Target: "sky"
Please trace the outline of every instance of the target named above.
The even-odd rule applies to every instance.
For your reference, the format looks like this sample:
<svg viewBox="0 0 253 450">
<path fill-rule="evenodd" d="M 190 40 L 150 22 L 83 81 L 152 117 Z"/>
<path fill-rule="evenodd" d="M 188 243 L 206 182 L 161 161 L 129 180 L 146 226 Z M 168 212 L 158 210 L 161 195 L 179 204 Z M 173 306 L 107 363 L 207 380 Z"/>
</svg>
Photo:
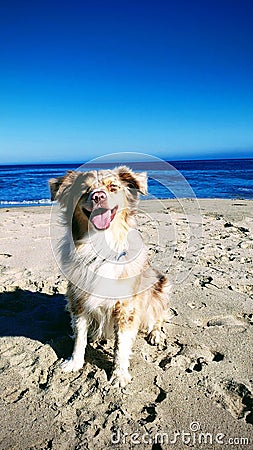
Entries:
<svg viewBox="0 0 253 450">
<path fill-rule="evenodd" d="M 71 1 L 9 0 L 0 2 L 0 163 L 82 162 L 101 155 L 118 152 L 142 152 L 170 160 L 233 157 L 253 157 L 253 0 L 247 0 L 93 0 Z"/>
</svg>

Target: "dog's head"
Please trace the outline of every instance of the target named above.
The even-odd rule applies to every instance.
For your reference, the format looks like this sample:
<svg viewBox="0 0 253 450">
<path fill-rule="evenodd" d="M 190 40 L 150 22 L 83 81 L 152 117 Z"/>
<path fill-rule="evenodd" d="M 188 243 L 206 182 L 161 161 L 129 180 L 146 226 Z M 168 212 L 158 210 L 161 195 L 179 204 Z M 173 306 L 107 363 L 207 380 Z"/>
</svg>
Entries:
<svg viewBox="0 0 253 450">
<path fill-rule="evenodd" d="M 67 213 L 68 217 L 73 216 L 72 222 L 72 227 L 79 227 L 82 222 L 82 229 L 86 223 L 86 229 L 90 224 L 97 230 L 104 230 L 108 229 L 116 218 L 133 212 L 137 202 L 139 193 L 143 194 L 147 194 L 147 176 L 145 172 L 139 173 L 134 173 L 129 167 L 121 166 L 111 170 L 107 170 L 84 172 L 69 171 L 65 176 L 58 178 L 49 180 L 52 200 L 58 200 L 61 206 Z"/>
</svg>

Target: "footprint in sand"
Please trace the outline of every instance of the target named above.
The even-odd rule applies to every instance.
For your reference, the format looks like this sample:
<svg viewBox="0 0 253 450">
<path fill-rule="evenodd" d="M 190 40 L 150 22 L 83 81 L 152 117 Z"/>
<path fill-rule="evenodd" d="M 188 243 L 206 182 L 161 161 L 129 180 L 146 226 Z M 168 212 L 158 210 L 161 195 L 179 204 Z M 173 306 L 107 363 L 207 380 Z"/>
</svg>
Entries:
<svg viewBox="0 0 253 450">
<path fill-rule="evenodd" d="M 211 395 L 216 401 L 219 405 L 228 411 L 231 415 L 237 419 L 244 419 L 246 423 L 253 424 L 253 397 L 252 393 L 247 386 L 232 379 L 223 381 L 218 385 L 213 386 L 211 389 Z"/>
<path fill-rule="evenodd" d="M 237 330 L 238 331 L 242 331 L 242 328 L 247 330 L 247 322 L 248 321 L 243 318 L 237 318 L 233 316 L 226 316 L 222 317 L 215 317 L 208 320 L 207 322 L 203 323 L 203 326 L 208 328 L 209 327 L 216 327 L 216 326 L 220 327 L 237 327 L 241 328 Z M 236 330 L 236 328 L 235 328 L 235 332 Z"/>
</svg>

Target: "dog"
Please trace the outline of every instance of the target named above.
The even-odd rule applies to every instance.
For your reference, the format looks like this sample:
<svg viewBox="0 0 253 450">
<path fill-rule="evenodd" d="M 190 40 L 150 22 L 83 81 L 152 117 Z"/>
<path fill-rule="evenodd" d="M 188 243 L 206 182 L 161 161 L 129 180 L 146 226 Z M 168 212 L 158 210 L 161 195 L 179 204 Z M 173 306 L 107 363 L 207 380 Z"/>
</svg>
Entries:
<svg viewBox="0 0 253 450">
<path fill-rule="evenodd" d="M 60 245 L 61 264 L 64 275 L 68 278 L 67 299 L 75 337 L 74 349 L 71 358 L 62 363 L 62 369 L 67 372 L 80 370 L 84 366 L 85 351 L 88 339 L 95 340 L 108 338 L 114 334 L 115 340 L 113 369 L 111 383 L 116 386 L 123 387 L 132 379 L 129 373 L 129 362 L 133 343 L 139 330 L 145 330 L 148 334 L 148 339 L 151 344 L 155 345 L 160 343 L 163 324 L 168 308 L 171 285 L 165 276 L 150 266 L 145 245 L 137 228 L 135 217 L 139 195 L 147 195 L 147 176 L 146 172 L 136 173 L 123 165 L 110 170 L 72 171 L 67 172 L 65 176 L 49 180 L 52 200 L 57 200 L 60 206 L 65 233 Z"/>
</svg>

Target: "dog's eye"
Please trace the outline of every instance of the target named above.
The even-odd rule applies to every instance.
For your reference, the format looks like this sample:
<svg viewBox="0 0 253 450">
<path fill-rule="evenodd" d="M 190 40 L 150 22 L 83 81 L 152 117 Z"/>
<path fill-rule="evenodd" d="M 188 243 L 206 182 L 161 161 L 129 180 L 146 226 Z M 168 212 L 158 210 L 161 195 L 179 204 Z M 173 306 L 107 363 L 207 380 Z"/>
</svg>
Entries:
<svg viewBox="0 0 253 450">
<path fill-rule="evenodd" d="M 82 200 L 86 201 L 88 198 L 90 191 L 90 189 L 88 189 L 84 192 L 83 193 L 80 198 L 80 200 Z"/>
<path fill-rule="evenodd" d="M 114 192 L 118 190 L 119 188 L 119 186 L 113 183 L 112 182 L 109 186 L 109 190 L 112 192 Z"/>
</svg>

